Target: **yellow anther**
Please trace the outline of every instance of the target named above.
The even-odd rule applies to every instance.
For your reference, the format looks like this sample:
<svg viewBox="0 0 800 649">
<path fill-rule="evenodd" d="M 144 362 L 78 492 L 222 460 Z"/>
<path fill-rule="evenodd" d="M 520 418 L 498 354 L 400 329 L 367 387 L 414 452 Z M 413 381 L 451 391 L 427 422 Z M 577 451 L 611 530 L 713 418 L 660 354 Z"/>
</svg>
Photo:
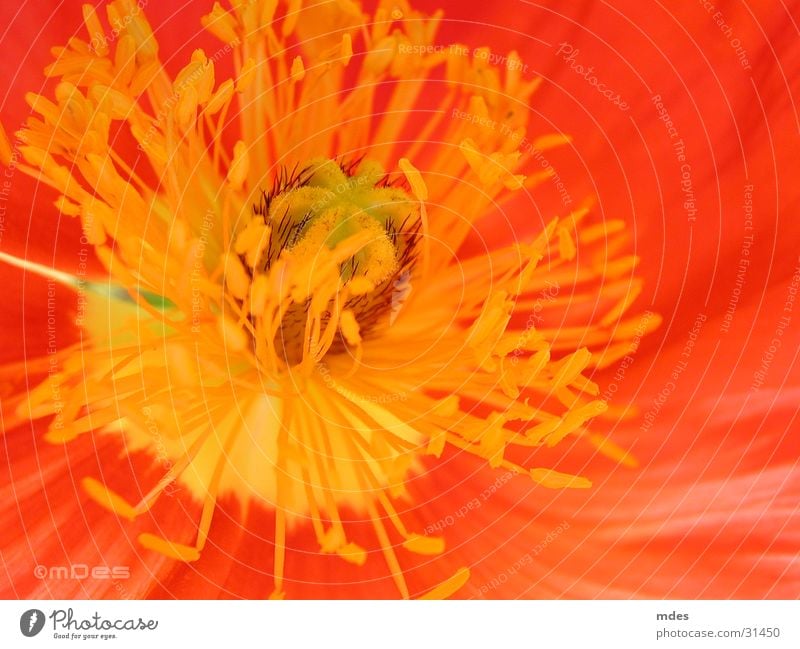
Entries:
<svg viewBox="0 0 800 649">
<path fill-rule="evenodd" d="M 305 75 L 305 69 L 301 56 L 296 56 L 293 61 L 290 72 L 290 77 L 292 81 L 297 82 L 301 81 Z"/>
<path fill-rule="evenodd" d="M 442 429 L 438 429 L 430 438 L 425 452 L 429 455 L 432 455 L 436 457 L 440 457 L 446 445 L 447 437 L 446 431 Z"/>
<path fill-rule="evenodd" d="M 215 2 L 211 12 L 201 17 L 201 23 L 204 28 L 223 42 L 230 44 L 238 42 L 237 31 L 237 22 L 235 18 L 217 2 Z"/>
<path fill-rule="evenodd" d="M 13 150 L 4 128 L 0 123 L 0 164 L 8 166 L 12 160 Z"/>
<path fill-rule="evenodd" d="M 145 548 L 159 553 L 167 557 L 186 562 L 192 562 L 200 559 L 200 553 L 195 547 L 168 541 L 162 538 L 149 533 L 144 533 L 139 535 L 138 540 L 141 545 Z"/>
<path fill-rule="evenodd" d="M 551 135 L 540 136 L 533 141 L 533 148 L 539 151 L 543 151 L 565 145 L 571 143 L 572 139 L 571 137 L 565 134 L 549 134 Z"/>
<path fill-rule="evenodd" d="M 129 520 L 133 520 L 137 514 L 135 508 L 129 504 L 126 500 L 93 478 L 87 477 L 81 481 L 82 487 L 89 497 L 98 504 L 118 515 Z"/>
<path fill-rule="evenodd" d="M 198 96 L 194 87 L 187 87 L 180 93 L 176 108 L 176 116 L 178 125 L 182 132 L 186 132 L 194 125 L 198 104 Z"/>
<path fill-rule="evenodd" d="M 451 577 L 418 599 L 425 600 L 441 600 L 450 598 L 468 582 L 470 576 L 470 572 L 468 568 L 462 567 Z"/>
<path fill-rule="evenodd" d="M 236 83 L 236 90 L 239 92 L 245 92 L 254 80 L 256 72 L 256 63 L 253 58 L 249 58 L 245 61 Z"/>
<path fill-rule="evenodd" d="M 249 343 L 249 339 L 246 333 L 236 322 L 225 316 L 219 316 L 217 320 L 218 324 L 218 328 L 225 346 L 229 352 L 240 352 L 247 348 Z"/>
<path fill-rule="evenodd" d="M 205 107 L 206 114 L 210 115 L 214 115 L 219 112 L 228 101 L 232 98 L 234 91 L 234 82 L 230 79 L 228 79 L 219 86 Z"/>
<path fill-rule="evenodd" d="M 249 172 L 249 154 L 247 146 L 243 141 L 238 141 L 234 146 L 234 156 L 230 167 L 228 171 L 227 178 L 233 189 L 241 190 Z"/>
<path fill-rule="evenodd" d="M 340 328 L 345 338 L 350 345 L 359 345 L 362 341 L 358 324 L 352 311 L 348 309 L 343 311 L 340 317 Z"/>
<path fill-rule="evenodd" d="M 429 537 L 417 534 L 411 534 L 403 543 L 403 547 L 408 550 L 417 554 L 426 555 L 437 555 L 442 553 L 445 548 L 445 544 L 444 539 L 436 537 Z"/>
<path fill-rule="evenodd" d="M 453 394 L 444 398 L 437 402 L 434 409 L 434 413 L 438 416 L 445 417 L 452 417 L 458 412 L 459 406 L 459 399 L 457 395 Z"/>
<path fill-rule="evenodd" d="M 262 315 L 267 303 L 269 297 L 270 283 L 267 275 L 260 274 L 255 277 L 251 285 L 250 308 L 251 313 L 254 317 L 258 317 Z"/>
<path fill-rule="evenodd" d="M 375 285 L 364 276 L 355 276 L 347 285 L 351 295 L 356 296 L 368 294 L 375 289 Z"/>
<path fill-rule="evenodd" d="M 356 544 L 351 542 L 341 547 L 336 551 L 338 555 L 348 562 L 362 567 L 365 564 L 367 557 L 366 551 Z"/>
<path fill-rule="evenodd" d="M 104 31 L 99 19 L 93 6 L 89 4 L 83 4 L 82 9 L 84 20 L 89 36 L 89 44 L 98 56 L 105 57 L 108 53 L 108 42 Z"/>
<path fill-rule="evenodd" d="M 225 277 L 226 285 L 231 294 L 239 300 L 243 300 L 247 296 L 250 286 L 250 277 L 236 254 L 228 254 L 225 264 Z"/>
<path fill-rule="evenodd" d="M 570 261 L 575 257 L 577 251 L 574 240 L 566 227 L 560 227 L 558 230 L 559 254 L 561 258 Z"/>
<path fill-rule="evenodd" d="M 353 55 L 352 39 L 349 33 L 345 33 L 342 37 L 340 48 L 340 52 L 341 62 L 343 66 L 347 66 L 349 63 Z"/>
<path fill-rule="evenodd" d="M 568 385 L 574 379 L 587 367 L 591 357 L 591 353 L 588 349 L 584 348 L 575 352 L 563 360 L 560 367 L 553 378 L 553 383 L 554 389 Z"/>
<path fill-rule="evenodd" d="M 367 53 L 364 63 L 364 68 L 372 74 L 376 76 L 382 74 L 393 62 L 397 49 L 397 43 L 395 37 L 391 36 L 386 36 L 374 45 L 372 49 Z"/>
<path fill-rule="evenodd" d="M 586 489 L 592 486 L 591 481 L 587 478 L 544 468 L 534 468 L 529 471 L 530 477 L 537 483 L 545 487 L 553 489 L 562 489 L 566 488 L 581 489 Z"/>
</svg>

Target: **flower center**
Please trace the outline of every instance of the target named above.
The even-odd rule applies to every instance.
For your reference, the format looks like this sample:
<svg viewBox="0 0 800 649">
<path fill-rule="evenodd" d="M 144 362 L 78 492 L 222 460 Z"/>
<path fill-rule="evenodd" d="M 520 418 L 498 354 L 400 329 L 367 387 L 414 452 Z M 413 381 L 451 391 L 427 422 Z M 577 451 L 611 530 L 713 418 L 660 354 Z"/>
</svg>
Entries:
<svg viewBox="0 0 800 649">
<path fill-rule="evenodd" d="M 312 347 L 318 360 L 326 353 L 343 353 L 393 317 L 393 310 L 414 268 L 421 222 L 419 203 L 404 189 L 403 180 L 393 182 L 380 164 L 369 160 L 348 164 L 329 159 L 313 159 L 304 169 L 290 174 L 282 173 L 253 209 L 254 218 L 238 236 L 235 251 L 248 276 L 241 279 L 249 283 L 261 276 L 281 277 L 275 266 L 282 264 L 291 269 L 306 269 L 301 281 L 293 280 L 294 295 L 281 311 L 277 330 L 264 332 L 270 336 L 269 345 L 289 366 L 298 364 Z M 326 330 L 334 317 L 333 310 L 337 310 L 338 328 L 331 340 L 314 342 L 313 329 Z M 333 293 L 316 286 L 320 273 L 335 284 Z M 245 293 L 229 275 L 228 285 L 234 297 L 244 299 Z M 255 326 L 259 314 L 257 308 L 249 317 Z M 316 295 L 332 298 L 327 304 Z M 298 290 L 306 298 L 297 299 Z"/>
</svg>

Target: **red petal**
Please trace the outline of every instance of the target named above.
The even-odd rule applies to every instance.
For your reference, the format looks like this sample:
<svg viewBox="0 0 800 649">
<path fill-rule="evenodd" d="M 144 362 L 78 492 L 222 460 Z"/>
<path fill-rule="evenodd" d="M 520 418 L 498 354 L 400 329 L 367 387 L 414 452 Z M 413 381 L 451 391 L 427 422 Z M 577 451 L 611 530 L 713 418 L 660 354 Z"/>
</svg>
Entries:
<svg viewBox="0 0 800 649">
<path fill-rule="evenodd" d="M 458 547 L 458 560 L 474 560 L 473 577 L 462 595 L 493 598 L 529 597 L 772 598 L 794 597 L 800 584 L 800 569 L 795 556 L 800 527 L 800 441 L 793 433 L 797 415 L 798 373 L 794 356 L 800 341 L 798 330 L 787 330 L 781 335 L 783 352 L 770 361 L 763 386 L 753 381 L 780 320 L 788 285 L 774 287 L 756 320 L 757 308 L 743 308 L 736 321 L 753 327 L 753 341 L 743 349 L 742 357 L 718 347 L 720 319 L 708 320 L 689 359 L 689 366 L 677 380 L 671 377 L 684 351 L 685 340 L 678 339 L 655 356 L 639 355 L 620 386 L 621 403 L 633 395 L 644 414 L 670 380 L 676 384 L 648 430 L 641 431 L 642 419 L 615 426 L 614 439 L 631 449 L 642 465 L 638 470 L 609 466 L 608 460 L 579 449 L 558 468 L 587 475 L 596 482 L 591 492 L 552 492 L 515 477 L 497 490 L 490 487 L 498 474 L 484 469 L 471 476 L 476 463 L 454 457 L 436 470 L 437 481 L 454 485 L 430 511 L 435 520 L 454 521 L 447 529 L 449 548 Z M 558 454 L 534 453 L 533 463 L 558 461 L 563 449 Z M 416 493 L 419 499 L 434 489 L 428 486 Z M 730 333 L 733 340 L 746 338 L 739 332 Z M 604 433 L 599 421 L 591 429 Z"/>
</svg>

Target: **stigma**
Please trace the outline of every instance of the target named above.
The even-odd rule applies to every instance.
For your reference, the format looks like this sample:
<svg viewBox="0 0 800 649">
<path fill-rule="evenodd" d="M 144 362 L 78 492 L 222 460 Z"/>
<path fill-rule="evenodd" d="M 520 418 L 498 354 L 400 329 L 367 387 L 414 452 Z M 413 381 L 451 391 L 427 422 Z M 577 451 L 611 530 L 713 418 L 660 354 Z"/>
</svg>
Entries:
<svg viewBox="0 0 800 649">
<path fill-rule="evenodd" d="M 403 176 L 392 179 L 378 163 L 366 160 L 349 163 L 318 157 L 292 173 L 282 172 L 253 206 L 252 218 L 236 237 L 233 254 L 228 257 L 225 271 L 227 292 L 240 308 L 247 311 L 252 346 L 265 366 L 280 370 L 319 361 L 326 355 L 357 350 L 363 338 L 390 324 L 400 285 L 413 274 L 418 256 L 421 221 L 419 201 L 407 191 L 408 183 Z M 270 303 L 269 296 L 279 295 L 284 299 Z"/>
</svg>

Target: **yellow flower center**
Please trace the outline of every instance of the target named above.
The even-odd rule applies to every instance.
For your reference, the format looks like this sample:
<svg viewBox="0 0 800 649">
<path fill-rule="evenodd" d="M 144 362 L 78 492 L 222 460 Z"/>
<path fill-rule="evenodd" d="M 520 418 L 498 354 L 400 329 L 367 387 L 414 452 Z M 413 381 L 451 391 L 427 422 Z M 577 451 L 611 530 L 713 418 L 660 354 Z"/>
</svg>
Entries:
<svg viewBox="0 0 800 649">
<path fill-rule="evenodd" d="M 254 210 L 255 217 L 238 236 L 235 246 L 236 257 L 230 259 L 227 269 L 229 291 L 243 302 L 251 292 L 253 281 L 263 282 L 278 261 L 294 266 L 310 266 L 310 274 L 327 263 L 338 246 L 354 240 L 361 241 L 361 247 L 353 247 L 350 255 L 338 260 L 338 296 L 337 304 L 341 329 L 324 350 L 316 349 L 314 357 L 321 358 L 320 352 L 342 352 L 350 345 L 358 345 L 364 336 L 389 318 L 403 282 L 413 272 L 418 250 L 417 243 L 420 227 L 419 203 L 396 181 L 392 182 L 379 163 L 367 161 L 345 165 L 327 158 L 310 161 L 292 176 L 281 179 L 270 191 L 264 191 Z M 301 362 L 308 349 L 307 323 L 310 319 L 323 330 L 329 328 L 331 316 L 328 304 L 321 314 L 314 313 L 315 306 L 310 289 L 308 299 L 292 304 L 283 314 L 271 345 L 289 366 Z M 259 296 L 251 318 L 255 327 L 264 307 Z"/>
</svg>

